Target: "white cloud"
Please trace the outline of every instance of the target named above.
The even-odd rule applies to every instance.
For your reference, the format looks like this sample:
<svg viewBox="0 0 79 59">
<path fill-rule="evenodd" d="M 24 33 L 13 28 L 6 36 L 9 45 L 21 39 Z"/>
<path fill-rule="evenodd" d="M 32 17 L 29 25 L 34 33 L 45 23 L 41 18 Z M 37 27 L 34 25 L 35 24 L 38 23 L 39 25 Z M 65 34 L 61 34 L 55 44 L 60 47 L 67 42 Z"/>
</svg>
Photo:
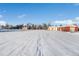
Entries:
<svg viewBox="0 0 79 59">
<path fill-rule="evenodd" d="M 72 20 L 73 22 L 78 23 L 79 23 L 79 17 L 74 17 L 76 18 Z"/>
<path fill-rule="evenodd" d="M 79 17 L 74 18 L 77 19 L 79 19 Z"/>
<path fill-rule="evenodd" d="M 0 9 L 0 13 L 4 13 L 8 11 L 4 9 Z"/>
<path fill-rule="evenodd" d="M 0 18 L 3 18 L 3 15 L 0 15 Z"/>
<path fill-rule="evenodd" d="M 60 24 L 72 24 L 75 23 L 71 20 L 59 20 L 61 21 L 57 20 L 53 23 Z"/>
<path fill-rule="evenodd" d="M 75 3 L 72 5 L 79 6 L 79 3 Z"/>
<path fill-rule="evenodd" d="M 74 19 L 70 19 L 62 20 L 57 20 L 53 22 L 56 24 L 79 24 L 79 17 L 75 17 Z"/>
<path fill-rule="evenodd" d="M 3 10 L 3 12 L 8 12 L 5 10 Z"/>
<path fill-rule="evenodd" d="M 26 17 L 26 14 L 21 14 L 23 15 L 19 15 L 18 18 L 22 18 Z"/>
<path fill-rule="evenodd" d="M 4 25 L 5 27 L 6 23 L 5 21 L 4 21 L 0 21 L 0 25 Z"/>
<path fill-rule="evenodd" d="M 74 18 L 77 20 L 79 20 L 79 17 Z"/>
</svg>

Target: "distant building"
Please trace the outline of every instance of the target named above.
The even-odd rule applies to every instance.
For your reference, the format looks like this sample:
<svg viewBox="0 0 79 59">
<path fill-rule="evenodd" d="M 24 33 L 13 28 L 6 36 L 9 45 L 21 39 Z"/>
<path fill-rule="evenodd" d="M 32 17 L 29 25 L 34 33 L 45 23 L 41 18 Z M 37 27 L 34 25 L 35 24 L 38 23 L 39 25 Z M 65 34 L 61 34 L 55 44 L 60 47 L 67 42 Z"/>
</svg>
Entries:
<svg viewBox="0 0 79 59">
<path fill-rule="evenodd" d="M 58 31 L 62 31 L 71 32 L 77 32 L 78 30 L 78 26 L 76 25 L 65 25 L 67 26 L 62 26 L 58 27 Z"/>
<path fill-rule="evenodd" d="M 49 26 L 48 29 L 49 30 L 57 31 L 57 27 L 55 26 Z"/>
<path fill-rule="evenodd" d="M 22 31 L 27 31 L 27 26 L 23 26 L 22 29 Z"/>
<path fill-rule="evenodd" d="M 49 25 L 48 30 L 59 31 L 72 32 L 77 32 L 78 30 L 78 26 L 75 24 L 71 25 L 67 25 L 61 26 L 50 26 Z"/>
</svg>

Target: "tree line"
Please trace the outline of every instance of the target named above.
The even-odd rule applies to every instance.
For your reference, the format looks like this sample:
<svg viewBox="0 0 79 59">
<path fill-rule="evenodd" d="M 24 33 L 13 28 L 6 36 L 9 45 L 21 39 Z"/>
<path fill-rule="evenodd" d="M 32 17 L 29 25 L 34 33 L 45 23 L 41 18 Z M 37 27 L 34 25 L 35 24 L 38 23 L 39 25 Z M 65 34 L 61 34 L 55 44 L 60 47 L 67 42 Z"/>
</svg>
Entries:
<svg viewBox="0 0 79 59">
<path fill-rule="evenodd" d="M 31 29 L 35 29 L 33 30 L 38 29 L 45 29 L 43 30 L 49 29 L 47 28 L 51 25 L 49 24 L 47 24 L 45 23 L 37 25 L 38 24 L 26 23 L 28 24 L 23 25 L 25 24 L 18 24 L 14 26 L 15 25 L 6 24 L 5 26 L 1 25 L 0 26 L 1 29 L 22 29 L 24 27 L 28 27 L 26 28 L 30 30 Z"/>
</svg>

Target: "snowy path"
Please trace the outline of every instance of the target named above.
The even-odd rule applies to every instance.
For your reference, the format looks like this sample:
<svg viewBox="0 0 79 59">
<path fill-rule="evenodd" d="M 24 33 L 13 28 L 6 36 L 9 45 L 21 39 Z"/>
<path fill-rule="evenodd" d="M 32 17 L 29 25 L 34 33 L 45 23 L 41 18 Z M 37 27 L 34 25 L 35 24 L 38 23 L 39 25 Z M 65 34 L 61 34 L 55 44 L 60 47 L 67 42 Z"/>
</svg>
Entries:
<svg viewBox="0 0 79 59">
<path fill-rule="evenodd" d="M 0 35 L 0 56 L 79 56 L 79 35 L 76 34 L 72 35 L 73 33 L 60 32 L 52 31 L 37 30 L 33 31 L 35 30 L 31 31 L 21 32 L 1 32 Z"/>
</svg>

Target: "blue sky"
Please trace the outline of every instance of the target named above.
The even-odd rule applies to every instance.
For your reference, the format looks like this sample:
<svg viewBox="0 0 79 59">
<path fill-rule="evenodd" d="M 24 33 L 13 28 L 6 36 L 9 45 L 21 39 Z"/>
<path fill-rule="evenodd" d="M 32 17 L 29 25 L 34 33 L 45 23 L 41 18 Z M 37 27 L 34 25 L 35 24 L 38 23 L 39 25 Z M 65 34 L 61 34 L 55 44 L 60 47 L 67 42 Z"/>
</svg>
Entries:
<svg viewBox="0 0 79 59">
<path fill-rule="evenodd" d="M 50 20 L 53 24 L 56 23 L 60 23 L 58 24 L 63 23 L 67 23 L 65 22 L 73 23 L 73 20 L 74 22 L 76 18 L 77 20 L 76 21 L 78 22 L 79 16 L 79 4 L 75 4 L 61 3 L 5 3 L 7 4 L 0 3 L 0 20 L 1 22 L 4 21 L 10 24 L 16 24 L 29 23 L 27 22 L 32 23 L 38 24 L 43 23 L 48 23 Z"/>
</svg>

